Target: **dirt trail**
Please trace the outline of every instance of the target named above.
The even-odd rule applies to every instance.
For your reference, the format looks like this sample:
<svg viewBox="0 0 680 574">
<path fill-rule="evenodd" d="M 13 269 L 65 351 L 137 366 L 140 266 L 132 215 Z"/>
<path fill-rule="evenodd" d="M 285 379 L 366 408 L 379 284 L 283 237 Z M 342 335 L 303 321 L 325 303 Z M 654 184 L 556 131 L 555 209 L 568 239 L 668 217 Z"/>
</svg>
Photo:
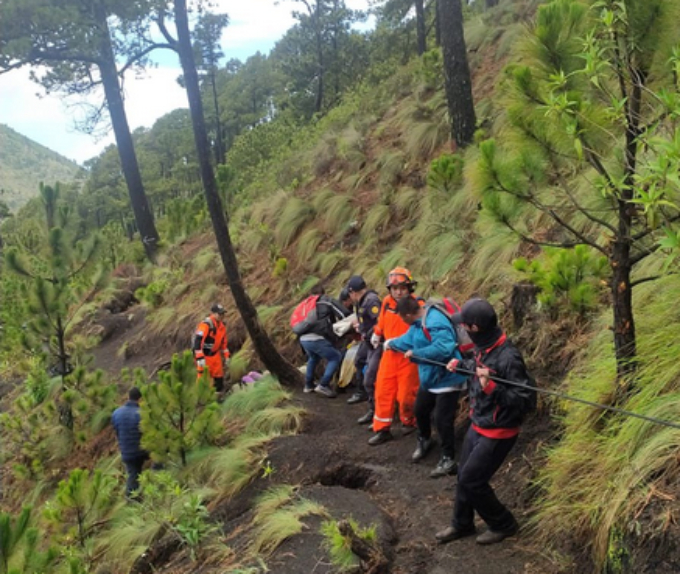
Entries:
<svg viewBox="0 0 680 574">
<path fill-rule="evenodd" d="M 531 537 L 525 533 L 492 547 L 482 547 L 476 544 L 473 537 L 441 546 L 434 542 L 434 533 L 448 524 L 451 516 L 455 477 L 436 480 L 429 478 L 429 473 L 436 463 L 439 453 L 437 448 L 420 464 L 412 464 L 409 459 L 415 447 L 415 435 L 402 436 L 399 427 L 394 430 L 396 441 L 377 447 L 368 446 L 367 441 L 371 435 L 366 427 L 356 424 L 355 420 L 365 412 L 365 403 L 352 406 L 346 404 L 346 394 L 331 400 L 312 394 L 296 393 L 295 399 L 308 411 L 308 423 L 303 434 L 278 440 L 272 447 L 270 460 L 278 475 L 278 480 L 345 488 L 346 493 L 361 491 L 369 498 L 364 504 L 374 504 L 385 514 L 390 525 L 394 556 L 392 572 L 396 574 L 443 574 L 451 572 L 464 572 L 468 574 L 508 574 L 558 572 L 558 567 L 531 545 Z M 545 422 L 538 418 L 529 421 L 513 452 L 494 480 L 500 498 L 510 506 L 521 524 L 526 523 L 527 506 L 529 499 L 528 482 L 533 472 L 530 462 L 538 445 L 537 436 L 546 435 Z M 343 513 L 352 515 L 353 498 L 348 493 Z M 457 429 L 457 439 L 461 441 L 467 426 L 463 417 Z M 275 572 L 301 572 L 304 570 L 284 568 Z M 483 523 L 478 523 L 480 532 L 484 530 Z M 324 503 L 323 496 L 316 496 Z"/>
</svg>

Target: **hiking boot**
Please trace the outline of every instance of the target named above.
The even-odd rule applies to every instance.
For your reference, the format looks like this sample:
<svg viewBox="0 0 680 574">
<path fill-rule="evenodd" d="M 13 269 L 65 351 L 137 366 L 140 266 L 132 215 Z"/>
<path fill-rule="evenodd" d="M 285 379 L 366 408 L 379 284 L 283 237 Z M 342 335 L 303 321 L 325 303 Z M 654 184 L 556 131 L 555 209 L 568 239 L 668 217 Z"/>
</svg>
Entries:
<svg viewBox="0 0 680 574">
<path fill-rule="evenodd" d="M 368 396 L 364 393 L 355 392 L 347 401 L 348 404 L 357 404 L 359 403 L 368 401 Z"/>
<path fill-rule="evenodd" d="M 488 530 L 476 538 L 477 544 L 484 545 L 488 545 L 502 542 L 505 538 L 516 535 L 519 530 L 519 526 L 516 522 L 513 527 L 507 530 L 497 531 Z"/>
<path fill-rule="evenodd" d="M 376 446 L 390 441 L 394 438 L 390 430 L 380 430 L 375 435 L 368 440 L 368 444 L 372 446 Z"/>
<path fill-rule="evenodd" d="M 430 478 L 437 478 L 449 475 L 455 475 L 457 472 L 457 465 L 452 458 L 446 456 L 442 456 L 437 465 L 430 474 Z"/>
<path fill-rule="evenodd" d="M 417 463 L 425 457 L 432 447 L 433 443 L 432 439 L 426 439 L 422 437 L 418 437 L 417 447 L 413 454 L 411 459 L 413 463 Z"/>
<path fill-rule="evenodd" d="M 445 529 L 436 533 L 435 537 L 438 543 L 442 544 L 446 543 L 476 534 L 476 528 L 473 526 L 469 528 L 465 529 L 457 529 L 452 526 L 450 526 Z"/>
<path fill-rule="evenodd" d="M 369 410 L 368 412 L 358 419 L 357 418 L 357 423 L 361 425 L 365 424 L 372 423 L 374 416 L 374 412 Z"/>
<path fill-rule="evenodd" d="M 314 384 L 308 384 L 306 383 L 303 390 L 304 393 L 310 393 L 314 392 L 315 388 Z"/>
<path fill-rule="evenodd" d="M 317 385 L 313 390 L 317 393 L 322 395 L 328 398 L 337 398 L 337 393 L 330 386 L 326 385 Z"/>
</svg>

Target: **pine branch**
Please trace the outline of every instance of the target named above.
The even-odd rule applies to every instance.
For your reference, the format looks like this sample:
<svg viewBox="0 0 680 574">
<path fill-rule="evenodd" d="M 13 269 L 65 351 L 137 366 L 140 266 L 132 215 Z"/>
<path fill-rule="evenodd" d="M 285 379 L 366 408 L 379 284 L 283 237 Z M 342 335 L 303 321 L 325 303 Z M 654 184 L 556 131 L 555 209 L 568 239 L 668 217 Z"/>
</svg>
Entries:
<svg viewBox="0 0 680 574">
<path fill-rule="evenodd" d="M 570 249 L 583 244 L 580 242 L 568 242 L 554 243 L 537 240 L 521 232 L 512 225 L 506 217 L 502 217 L 500 221 L 509 229 L 524 241 L 530 244 L 543 247 L 553 247 L 557 248 Z"/>
</svg>

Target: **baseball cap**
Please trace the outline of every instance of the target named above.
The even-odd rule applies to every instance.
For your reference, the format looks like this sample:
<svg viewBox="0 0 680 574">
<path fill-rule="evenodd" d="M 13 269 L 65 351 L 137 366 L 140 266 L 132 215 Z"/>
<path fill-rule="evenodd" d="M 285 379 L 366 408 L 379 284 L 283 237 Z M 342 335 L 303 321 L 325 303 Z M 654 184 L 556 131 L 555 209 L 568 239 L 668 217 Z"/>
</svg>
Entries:
<svg viewBox="0 0 680 574">
<path fill-rule="evenodd" d="M 463 323 L 469 325 L 477 325 L 481 331 L 489 330 L 497 326 L 498 322 L 496 312 L 489 302 L 480 298 L 476 298 L 467 301 L 462 307 L 460 312 L 453 315 L 452 320 L 455 323 Z"/>
<path fill-rule="evenodd" d="M 366 288 L 366 283 L 362 276 L 352 276 L 349 280 L 347 284 L 347 288 L 349 292 L 357 292 L 362 290 Z"/>
<path fill-rule="evenodd" d="M 226 313 L 226 311 L 224 307 L 220 304 L 219 303 L 215 303 L 211 308 L 211 312 L 214 313 L 222 315 Z"/>
</svg>

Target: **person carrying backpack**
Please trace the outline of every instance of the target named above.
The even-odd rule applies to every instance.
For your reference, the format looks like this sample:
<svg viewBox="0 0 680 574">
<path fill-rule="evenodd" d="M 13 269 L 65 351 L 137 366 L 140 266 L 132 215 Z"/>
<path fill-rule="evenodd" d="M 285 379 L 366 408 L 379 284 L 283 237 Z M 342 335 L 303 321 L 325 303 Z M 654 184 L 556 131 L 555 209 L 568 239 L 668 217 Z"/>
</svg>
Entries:
<svg viewBox="0 0 680 574">
<path fill-rule="evenodd" d="M 419 359 L 446 363 L 453 357 L 461 359 L 455 328 L 446 314 L 435 305 L 421 306 L 417 300 L 410 298 L 404 298 L 397 303 L 397 310 L 400 316 L 410 327 L 405 335 L 385 342 L 385 349 L 403 352 L 405 357 L 418 365 L 420 384 L 415 404 L 415 413 L 418 431 L 417 447 L 412 456 L 412 462 L 418 462 L 424 458 L 433 446 L 431 435 L 431 417 L 434 411 L 435 422 L 441 443 L 441 459 L 429 476 L 436 478 L 455 473 L 456 465 L 454 461 L 455 449 L 455 433 L 454 426 L 460 394 L 466 387 L 466 376 L 448 371 L 445 367 L 433 365 Z"/>
<path fill-rule="evenodd" d="M 220 394 L 224 392 L 224 366 L 228 363 L 230 355 L 227 345 L 227 333 L 224 321 L 225 309 L 221 304 L 214 304 L 211 309 L 211 314 L 198 325 L 193 337 L 192 347 L 198 375 L 202 376 L 206 368 L 213 379 L 215 391 Z"/>
<path fill-rule="evenodd" d="M 440 544 L 476 534 L 473 513 L 477 512 L 489 529 L 475 540 L 480 544 L 494 544 L 518 533 L 519 526 L 513 515 L 498 499 L 489 482 L 504 461 L 517 440 L 523 417 L 536 406 L 536 391 L 492 380 L 493 376 L 531 387 L 536 386 L 527 371 L 522 355 L 499 327 L 495 310 L 485 299 L 472 299 L 465 303 L 460 312 L 454 315 L 453 321 L 463 325 L 475 345 L 475 357 L 471 359 L 452 359 L 446 368 L 453 373 L 458 368 L 477 372 L 469 381 L 470 411 L 471 425 L 466 435 L 460 459 L 452 524 L 435 535 Z"/>
<path fill-rule="evenodd" d="M 317 286 L 312 291 L 310 296 L 297 307 L 291 319 L 291 326 L 293 330 L 299 337 L 299 341 L 308 358 L 306 370 L 304 393 L 315 392 L 329 398 L 335 398 L 338 394 L 331 388 L 330 383 L 341 363 L 342 355 L 335 345 L 337 338 L 333 331 L 332 325 L 346 315 L 341 305 L 325 294 L 323 287 Z M 318 384 L 314 386 L 314 374 L 318 363 L 326 359 L 326 367 L 323 375 Z"/>
</svg>

